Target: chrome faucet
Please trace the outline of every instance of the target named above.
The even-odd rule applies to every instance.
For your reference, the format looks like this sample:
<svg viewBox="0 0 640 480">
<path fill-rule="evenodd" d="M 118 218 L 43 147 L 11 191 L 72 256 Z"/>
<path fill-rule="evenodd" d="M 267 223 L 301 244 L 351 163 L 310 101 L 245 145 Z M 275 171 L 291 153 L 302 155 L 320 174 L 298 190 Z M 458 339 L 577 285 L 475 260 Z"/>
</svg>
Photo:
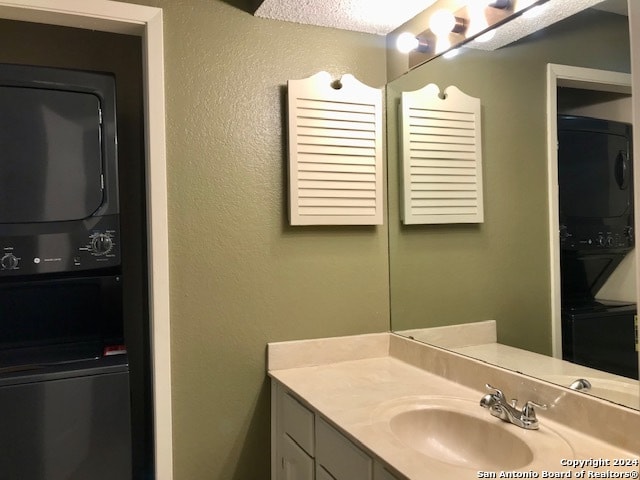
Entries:
<svg viewBox="0 0 640 480">
<path fill-rule="evenodd" d="M 534 408 L 535 407 L 546 409 L 546 405 L 541 404 L 531 401 L 527 401 L 521 411 L 516 408 L 517 400 L 513 399 L 509 405 L 502 391 L 486 383 L 486 388 L 493 392 L 484 396 L 480 401 L 480 406 L 487 408 L 492 415 L 502 420 L 513 424 L 525 429 L 535 430 L 539 428 L 539 423 Z"/>
</svg>

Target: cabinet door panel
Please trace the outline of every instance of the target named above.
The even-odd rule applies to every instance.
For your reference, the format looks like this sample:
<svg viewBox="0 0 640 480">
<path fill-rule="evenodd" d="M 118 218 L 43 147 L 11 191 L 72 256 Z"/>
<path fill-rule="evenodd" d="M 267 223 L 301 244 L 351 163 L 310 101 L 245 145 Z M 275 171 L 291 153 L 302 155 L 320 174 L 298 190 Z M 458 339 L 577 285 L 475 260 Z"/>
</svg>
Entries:
<svg viewBox="0 0 640 480">
<path fill-rule="evenodd" d="M 322 466 L 318 465 L 317 464 L 316 471 L 316 480 L 336 480 L 333 476 L 326 471 Z"/>
<path fill-rule="evenodd" d="M 393 475 L 388 470 L 384 468 L 382 464 L 375 462 L 374 467 L 373 480 L 400 480 L 400 478 Z"/>
<path fill-rule="evenodd" d="M 284 435 L 282 443 L 282 450 L 280 462 L 281 468 L 280 474 L 277 480 L 314 480 L 314 460 L 309 456 L 288 436 Z"/>
<path fill-rule="evenodd" d="M 336 480 L 371 480 L 373 467 L 371 458 L 340 433 L 320 418 L 316 417 L 316 462 L 328 471 Z"/>
<path fill-rule="evenodd" d="M 282 401 L 282 421 L 284 432 L 288 435 L 304 450 L 310 455 L 314 455 L 314 443 L 313 439 L 314 435 L 314 414 L 300 403 L 287 392 L 283 392 L 281 397 Z"/>
</svg>

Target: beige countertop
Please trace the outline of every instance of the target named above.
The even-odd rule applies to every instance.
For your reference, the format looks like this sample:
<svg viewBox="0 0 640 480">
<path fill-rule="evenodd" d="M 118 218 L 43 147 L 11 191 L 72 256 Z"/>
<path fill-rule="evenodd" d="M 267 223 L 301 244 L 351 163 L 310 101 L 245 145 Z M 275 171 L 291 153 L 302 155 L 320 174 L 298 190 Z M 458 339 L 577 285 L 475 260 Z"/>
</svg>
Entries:
<svg viewBox="0 0 640 480">
<path fill-rule="evenodd" d="M 519 471 L 536 472 L 542 479 L 543 471 L 572 473 L 572 479 L 583 469 L 596 475 L 610 471 L 628 473 L 629 478 L 637 478 L 638 466 L 617 467 L 611 466 L 575 468 L 561 465 L 562 460 L 618 459 L 623 458 L 636 459 L 639 448 L 640 413 L 635 411 L 497 368 L 433 347 L 386 333 L 333 339 L 269 344 L 269 375 L 289 389 L 305 403 L 375 457 L 380 458 L 399 473 L 412 480 L 440 478 L 483 478 L 477 467 L 464 467 L 441 461 L 423 454 L 401 440 L 390 430 L 388 420 L 397 407 L 405 403 L 437 402 L 477 409 L 478 414 L 490 422 L 536 444 L 556 445 L 555 449 L 540 450 L 534 462 Z M 491 383 L 504 390 L 509 398 L 520 395 L 520 401 L 532 400 L 550 405 L 549 411 L 539 411 L 540 430 L 528 431 L 496 419 L 478 405 L 484 393 L 483 383 Z M 565 423 L 559 420 L 572 416 L 585 416 Z M 547 435 L 550 441 L 540 442 Z M 459 369 L 466 370 L 461 377 Z M 585 428 L 577 428 L 583 422 Z"/>
</svg>

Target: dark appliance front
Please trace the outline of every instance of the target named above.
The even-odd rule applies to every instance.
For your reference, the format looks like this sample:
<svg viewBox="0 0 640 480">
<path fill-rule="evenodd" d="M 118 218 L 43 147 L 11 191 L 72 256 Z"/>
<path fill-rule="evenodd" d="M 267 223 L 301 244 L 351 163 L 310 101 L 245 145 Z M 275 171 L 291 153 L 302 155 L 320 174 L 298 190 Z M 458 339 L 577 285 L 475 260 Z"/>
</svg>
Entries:
<svg viewBox="0 0 640 480">
<path fill-rule="evenodd" d="M 18 370 L 21 365 L 26 367 L 68 364 L 90 360 L 125 352 L 122 316 L 122 278 L 118 275 L 101 275 L 88 277 L 25 278 L 20 281 L 13 279 L 0 279 L 0 317 L 2 324 L 0 331 L 0 373 L 9 369 Z"/>
<path fill-rule="evenodd" d="M 634 246 L 633 227 L 633 210 L 632 133 L 630 124 L 561 114 L 558 118 L 558 169 L 560 229 L 561 249 L 585 252 L 620 251 L 627 252 Z"/>
<path fill-rule="evenodd" d="M 0 277 L 102 269 L 120 265 L 120 251 L 115 94 L 115 78 L 109 74 L 31 66 L 0 64 L 0 150 L 2 154 L 0 165 Z"/>
<path fill-rule="evenodd" d="M 635 346 L 634 322 L 636 304 L 595 299 L 597 293 L 634 245 L 633 215 L 632 128 L 629 124 L 587 117 L 558 115 L 558 158 L 561 284 L 562 294 L 562 331 L 563 359 L 616 374 L 638 378 L 638 361 Z"/>
<path fill-rule="evenodd" d="M 568 307 L 563 308 L 562 317 L 563 357 L 574 363 L 638 380 L 638 358 L 635 346 L 636 342 L 634 323 L 634 318 L 636 314 L 636 304 L 630 303 L 607 301 L 598 301 L 587 305 Z"/>
<path fill-rule="evenodd" d="M 0 269 L 0 408 L 11 413 L 0 418 L 1 439 L 0 480 L 19 478 L 27 480 L 106 479 L 127 480 L 131 478 L 131 443 L 129 369 L 123 332 L 121 256 L 118 195 L 115 78 L 110 74 L 41 67 L 0 64 Z"/>
<path fill-rule="evenodd" d="M 67 365 L 51 365 L 4 372 L 0 379 L 0 408 L 3 413 L 0 417 L 0 451 L 0 480 L 116 480 L 131 479 L 131 441 L 130 428 L 131 416 L 129 396 L 129 370 L 124 356 L 114 356 Z"/>
</svg>

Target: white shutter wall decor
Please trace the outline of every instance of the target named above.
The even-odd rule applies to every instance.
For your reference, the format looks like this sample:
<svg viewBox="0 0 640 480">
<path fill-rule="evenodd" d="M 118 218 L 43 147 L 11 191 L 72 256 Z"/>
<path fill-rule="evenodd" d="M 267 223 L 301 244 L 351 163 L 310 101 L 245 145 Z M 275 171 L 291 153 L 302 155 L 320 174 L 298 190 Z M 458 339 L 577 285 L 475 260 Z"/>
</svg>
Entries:
<svg viewBox="0 0 640 480">
<path fill-rule="evenodd" d="M 467 95 L 454 86 L 447 87 L 441 97 L 438 85 L 430 84 L 419 90 L 402 93 L 400 119 L 402 146 L 402 215 L 404 224 L 483 223 L 481 125 L 481 100 Z"/>
<path fill-rule="evenodd" d="M 306 79 L 288 81 L 290 225 L 379 225 L 383 223 L 383 197 L 382 90 L 370 87 L 360 82 L 349 74 L 343 75 L 336 87 L 328 72 L 320 72 Z"/>
</svg>

